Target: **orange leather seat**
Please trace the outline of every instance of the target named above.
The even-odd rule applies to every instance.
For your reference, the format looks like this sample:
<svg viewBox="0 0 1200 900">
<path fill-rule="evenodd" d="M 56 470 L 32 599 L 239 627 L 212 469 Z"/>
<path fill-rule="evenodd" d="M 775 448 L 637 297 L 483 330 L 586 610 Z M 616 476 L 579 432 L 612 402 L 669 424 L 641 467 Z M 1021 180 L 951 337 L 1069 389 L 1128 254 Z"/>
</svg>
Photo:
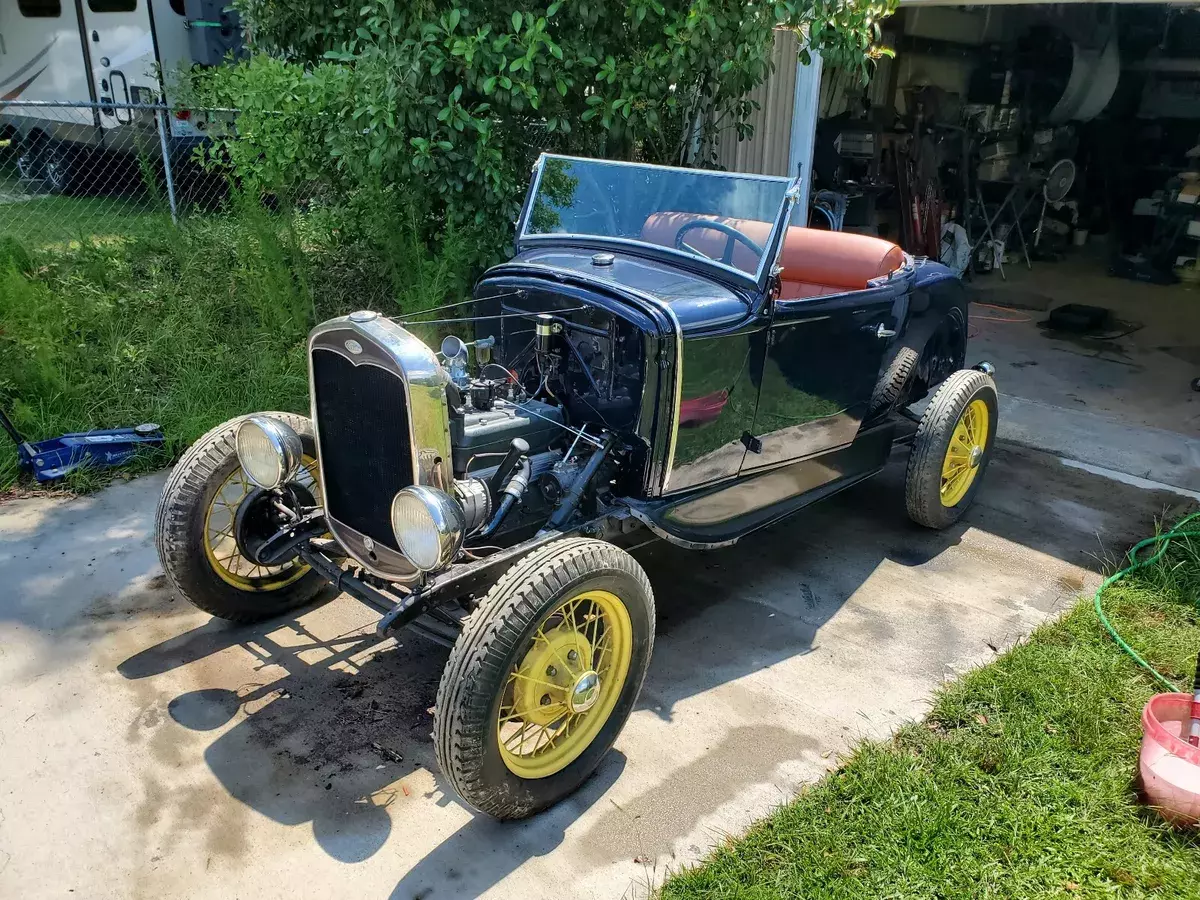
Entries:
<svg viewBox="0 0 1200 900">
<path fill-rule="evenodd" d="M 833 232 L 791 225 L 785 238 L 780 263 L 783 268 L 781 299 L 795 299 L 865 289 L 870 280 L 887 274 L 903 265 L 904 253 L 896 244 L 874 237 L 844 232 Z M 643 241 L 673 248 L 679 230 L 687 223 L 700 220 L 717 220 L 736 229 L 761 246 L 766 245 L 772 224 L 757 220 L 668 211 L 651 214 L 644 224 L 641 237 Z M 716 259 L 723 257 L 729 236 L 714 229 L 693 229 L 684 236 L 687 244 Z M 742 242 L 735 242 L 731 264 L 753 275 L 758 265 L 756 254 Z"/>
</svg>

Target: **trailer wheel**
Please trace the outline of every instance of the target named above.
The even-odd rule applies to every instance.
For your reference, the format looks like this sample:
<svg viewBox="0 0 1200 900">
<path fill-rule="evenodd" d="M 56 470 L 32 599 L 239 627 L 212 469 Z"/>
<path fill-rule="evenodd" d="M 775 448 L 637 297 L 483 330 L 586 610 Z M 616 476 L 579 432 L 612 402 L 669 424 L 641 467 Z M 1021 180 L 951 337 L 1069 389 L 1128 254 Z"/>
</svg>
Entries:
<svg viewBox="0 0 1200 900">
<path fill-rule="evenodd" d="M 68 195 L 74 192 L 79 182 L 79 168 L 77 155 L 61 143 L 45 147 L 41 157 L 41 168 L 43 181 L 51 193 L 62 195 Z"/>
<path fill-rule="evenodd" d="M 28 181 L 41 181 L 43 176 L 43 158 L 44 140 L 36 133 L 23 138 L 17 146 L 16 155 L 16 165 L 20 179 Z"/>
<path fill-rule="evenodd" d="M 997 423 L 998 402 L 995 384 L 990 376 L 978 370 L 958 370 L 940 386 L 923 414 L 914 439 L 906 473 L 906 506 L 910 518 L 919 524 L 936 529 L 945 528 L 957 521 L 970 505 L 979 487 L 994 446 Z"/>
<path fill-rule="evenodd" d="M 468 620 L 442 675 L 435 711 L 435 748 L 441 770 L 459 795 L 474 808 L 500 819 L 523 818 L 551 805 L 577 789 L 595 769 L 627 721 L 641 687 L 652 652 L 655 613 L 651 588 L 643 570 L 627 552 L 601 541 L 571 537 L 545 546 L 516 563 L 499 581 Z"/>
<path fill-rule="evenodd" d="M 156 514 L 156 546 L 165 574 L 176 593 L 198 608 L 220 618 L 242 623 L 264 620 L 311 601 L 325 584 L 323 578 L 297 559 L 275 567 L 259 566 L 243 556 L 234 535 L 237 509 L 253 488 L 238 462 L 235 438 L 242 416 L 216 427 L 190 446 L 167 480 Z M 304 445 L 303 466 L 295 480 L 319 501 L 319 480 L 316 476 L 316 448 L 311 421 L 303 416 L 273 412 L 264 414 L 283 421 L 297 432 Z"/>
</svg>

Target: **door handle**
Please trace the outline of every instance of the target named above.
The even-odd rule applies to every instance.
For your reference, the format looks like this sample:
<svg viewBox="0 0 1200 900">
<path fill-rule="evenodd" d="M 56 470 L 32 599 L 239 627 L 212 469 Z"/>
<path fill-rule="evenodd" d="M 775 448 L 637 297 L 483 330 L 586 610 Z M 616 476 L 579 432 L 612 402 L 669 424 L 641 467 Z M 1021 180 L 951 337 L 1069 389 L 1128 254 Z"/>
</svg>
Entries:
<svg viewBox="0 0 1200 900">
<path fill-rule="evenodd" d="M 882 322 L 875 325 L 868 325 L 862 326 L 862 331 L 867 332 L 882 340 L 890 339 L 896 336 L 898 332 L 895 330 L 886 328 Z"/>
</svg>

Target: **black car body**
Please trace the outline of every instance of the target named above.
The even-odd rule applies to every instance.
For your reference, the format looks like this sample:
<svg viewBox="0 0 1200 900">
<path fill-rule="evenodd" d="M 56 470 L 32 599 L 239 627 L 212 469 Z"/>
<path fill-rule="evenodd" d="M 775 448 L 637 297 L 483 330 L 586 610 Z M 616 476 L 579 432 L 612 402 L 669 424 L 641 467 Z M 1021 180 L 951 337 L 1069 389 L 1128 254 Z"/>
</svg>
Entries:
<svg viewBox="0 0 1200 900">
<path fill-rule="evenodd" d="M 447 320 L 433 313 L 403 321 L 364 311 L 319 325 L 309 339 L 312 420 L 267 415 L 226 423 L 188 452 L 179 470 L 240 466 L 256 487 L 237 500 L 227 535 L 240 559 L 261 574 L 215 573 L 242 593 L 212 592 L 181 548 L 192 532 L 164 527 L 159 547 L 169 576 L 189 600 L 222 616 L 244 619 L 303 602 L 325 581 L 382 610 L 380 634 L 407 625 L 454 648 L 439 695 L 439 760 L 460 795 L 501 818 L 525 815 L 563 796 L 591 771 L 631 709 L 652 645 L 653 597 L 637 562 L 614 547 L 655 536 L 695 550 L 722 546 L 881 470 L 896 444 L 913 442 L 905 501 L 914 520 L 937 528 L 953 522 L 971 501 L 995 434 L 996 400 L 989 367 L 963 371 L 968 303 L 959 278 L 939 263 L 911 257 L 876 237 L 808 230 L 799 181 L 543 155 L 535 168 L 510 260 L 489 270 Z M 451 320 L 474 328 L 474 365 L 462 340 L 450 337 L 436 355 L 410 329 Z M 169 483 L 159 521 L 200 517 L 217 488 L 173 493 Z M 454 755 L 463 727 L 480 740 L 469 760 Z M 561 750 L 577 726 L 587 737 L 562 763 Z M 906 407 L 938 389 L 922 418 Z M 519 751 L 506 744 L 514 718 L 521 727 Z M 201 544 L 211 565 L 223 556 L 205 536 Z M 525 729 L 543 730 L 532 750 L 525 750 Z M 547 686 L 529 695 L 521 686 L 534 678 Z M 610 637 L 621 649 L 610 659 L 601 648 Z M 279 590 L 264 608 L 252 594 Z M 530 595 L 541 604 L 527 622 Z"/>
</svg>

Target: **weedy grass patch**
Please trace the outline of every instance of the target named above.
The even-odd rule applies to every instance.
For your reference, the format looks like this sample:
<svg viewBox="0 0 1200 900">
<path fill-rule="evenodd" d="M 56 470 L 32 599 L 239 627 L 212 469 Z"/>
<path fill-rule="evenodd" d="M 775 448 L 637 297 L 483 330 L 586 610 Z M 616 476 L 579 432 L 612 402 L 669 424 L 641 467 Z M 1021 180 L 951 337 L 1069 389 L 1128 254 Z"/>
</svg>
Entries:
<svg viewBox="0 0 1200 900">
<path fill-rule="evenodd" d="M 313 201 L 285 209 L 243 196 L 234 198 L 228 210 L 150 229 L 133 229 L 114 239 L 82 238 L 49 246 L 5 240 L 0 245 L 0 401 L 26 436 L 34 441 L 66 432 L 155 422 L 162 426 L 169 442 L 165 453 L 145 457 L 126 472 L 160 466 L 214 425 L 240 413 L 276 409 L 303 412 L 308 408 L 305 342 L 310 328 L 321 320 L 359 308 L 373 308 L 392 315 L 428 309 L 469 289 L 468 237 L 447 231 L 433 247 L 417 236 L 419 213 L 390 192 L 363 192 L 335 207 Z M 18 482 L 16 450 L 6 438 L 0 444 L 0 491 Z M 73 476 L 67 487 L 85 491 L 106 482 L 110 474 L 93 470 Z"/>
</svg>

